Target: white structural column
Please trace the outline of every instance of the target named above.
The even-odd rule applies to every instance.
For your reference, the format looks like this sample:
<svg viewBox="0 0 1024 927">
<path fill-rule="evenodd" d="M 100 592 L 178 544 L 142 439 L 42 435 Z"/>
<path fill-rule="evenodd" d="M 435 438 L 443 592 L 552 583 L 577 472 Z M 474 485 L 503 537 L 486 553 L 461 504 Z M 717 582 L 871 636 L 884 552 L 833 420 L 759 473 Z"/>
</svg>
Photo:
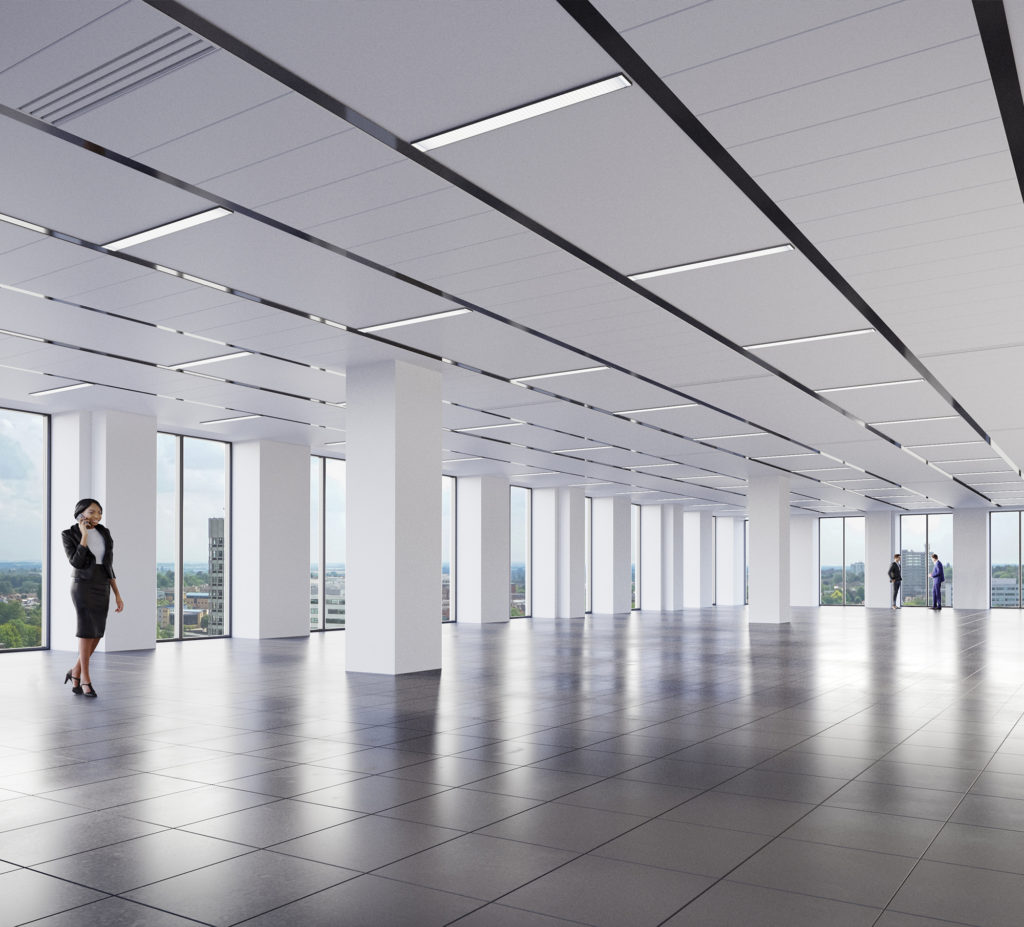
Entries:
<svg viewBox="0 0 1024 927">
<path fill-rule="evenodd" d="M 819 535 L 819 522 L 817 517 L 809 516 L 792 516 L 790 524 L 791 552 L 791 604 L 797 606 L 816 606 L 820 604 Z"/>
<path fill-rule="evenodd" d="M 490 623 L 510 620 L 510 525 L 509 480 L 498 476 L 476 476 L 457 478 L 456 530 L 457 586 L 457 620 L 466 623 Z"/>
<path fill-rule="evenodd" d="M 678 610 L 684 607 L 683 594 L 684 570 L 684 512 L 679 506 L 663 505 L 661 511 L 661 603 L 659 607 L 663 610 L 670 611 Z"/>
<path fill-rule="evenodd" d="M 989 577 L 990 571 L 989 545 L 990 541 L 989 524 L 989 511 L 980 509 L 962 509 L 953 512 L 953 550 L 951 559 L 953 564 L 953 587 L 952 600 L 955 608 L 985 609 L 990 607 Z"/>
<path fill-rule="evenodd" d="M 716 584 L 715 603 L 720 606 L 743 605 L 745 597 L 744 530 L 744 519 L 740 518 L 719 516 L 716 520 L 716 565 L 715 576 Z"/>
<path fill-rule="evenodd" d="M 155 647 L 156 530 L 153 522 L 156 509 L 156 421 L 153 417 L 121 412 L 60 413 L 52 417 L 52 480 L 53 490 L 51 567 L 53 571 L 51 613 L 51 648 L 61 650 L 77 650 L 75 613 L 69 591 L 71 570 L 62 546 L 61 532 L 73 524 L 74 505 L 79 498 L 96 498 L 103 507 L 103 521 L 114 539 L 114 569 L 126 611 L 117 615 L 112 598 L 105 637 L 99 647 L 107 652 L 146 649 Z"/>
<path fill-rule="evenodd" d="M 784 623 L 790 621 L 790 533 L 789 476 L 768 472 L 750 474 L 748 494 L 750 562 L 749 617 L 751 623 Z"/>
<path fill-rule="evenodd" d="M 887 511 L 865 513 L 865 606 L 873 608 L 887 608 L 891 606 L 892 586 L 888 577 L 888 571 L 893 559 L 893 554 L 897 552 L 895 532 L 895 522 L 893 514 Z"/>
<path fill-rule="evenodd" d="M 233 472 L 231 533 L 232 635 L 241 638 L 272 638 L 308 636 L 310 625 L 310 561 L 309 540 L 310 459 L 309 447 L 262 440 L 235 443 L 232 450 Z"/>
<path fill-rule="evenodd" d="M 585 518 L 583 489 L 578 487 L 534 489 L 532 495 L 532 612 L 533 618 L 548 618 L 583 617 L 585 610 Z"/>
<path fill-rule="evenodd" d="M 712 531 L 713 525 L 712 516 L 708 511 L 686 512 L 683 515 L 683 605 L 687 608 L 703 608 L 710 607 L 714 601 Z"/>
<path fill-rule="evenodd" d="M 594 613 L 618 613 L 631 611 L 630 532 L 630 504 L 627 498 L 619 496 L 592 499 L 592 608 Z"/>
<path fill-rule="evenodd" d="M 441 669 L 441 373 L 398 360 L 349 368 L 347 376 L 346 475 L 347 536 L 346 575 L 346 667 L 349 671 L 396 674 Z"/>
<path fill-rule="evenodd" d="M 641 595 L 640 608 L 647 610 L 663 610 L 663 507 L 659 505 L 642 505 L 641 509 L 640 524 L 641 533 L 640 550 L 640 585 Z"/>
</svg>

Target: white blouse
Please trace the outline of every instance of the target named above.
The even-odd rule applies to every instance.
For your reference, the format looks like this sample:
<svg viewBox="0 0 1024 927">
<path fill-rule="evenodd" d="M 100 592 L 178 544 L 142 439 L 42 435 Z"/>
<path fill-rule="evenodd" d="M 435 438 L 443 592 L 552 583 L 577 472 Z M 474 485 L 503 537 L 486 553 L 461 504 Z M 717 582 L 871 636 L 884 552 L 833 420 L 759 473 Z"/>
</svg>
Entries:
<svg viewBox="0 0 1024 927">
<path fill-rule="evenodd" d="M 89 530 L 87 538 L 87 545 L 95 557 L 97 563 L 102 564 L 105 554 L 105 542 L 101 533 L 94 528 Z"/>
</svg>

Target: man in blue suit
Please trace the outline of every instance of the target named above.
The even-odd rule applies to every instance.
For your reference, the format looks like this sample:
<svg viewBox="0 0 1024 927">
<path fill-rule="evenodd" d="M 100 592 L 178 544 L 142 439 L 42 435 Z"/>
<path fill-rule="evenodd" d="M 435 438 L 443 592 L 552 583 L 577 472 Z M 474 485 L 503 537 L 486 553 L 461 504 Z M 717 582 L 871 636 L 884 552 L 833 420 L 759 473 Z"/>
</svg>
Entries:
<svg viewBox="0 0 1024 927">
<path fill-rule="evenodd" d="M 942 564 L 937 555 L 932 553 L 933 567 L 931 572 L 932 582 L 932 610 L 941 610 L 941 586 L 944 581 L 944 572 Z"/>
</svg>

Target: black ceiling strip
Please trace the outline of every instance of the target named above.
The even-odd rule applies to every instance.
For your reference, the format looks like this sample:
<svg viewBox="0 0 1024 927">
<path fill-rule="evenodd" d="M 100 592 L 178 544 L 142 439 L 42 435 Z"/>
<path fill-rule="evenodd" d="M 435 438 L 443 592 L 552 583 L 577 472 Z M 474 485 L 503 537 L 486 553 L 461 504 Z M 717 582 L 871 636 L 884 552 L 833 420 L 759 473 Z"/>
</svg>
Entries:
<svg viewBox="0 0 1024 927">
<path fill-rule="evenodd" d="M 818 270 L 922 376 L 958 413 L 987 444 L 992 439 L 921 361 L 746 171 L 621 35 L 597 10 L 589 0 L 556 0 L 559 4 L 662 110 L 791 242 Z M 992 0 L 1001 7 L 1002 0 Z"/>
<path fill-rule="evenodd" d="M 175 0 L 141 0 L 143 2 L 299 94 L 543 238 L 721 344 L 893 446 L 903 449 L 900 443 L 847 410 L 685 312 L 423 152 L 385 128 Z M 709 147 L 706 152 L 754 201 L 808 258 L 968 423 L 990 445 L 990 438 L 823 256 L 702 125 L 587 0 L 557 0 L 603 48 L 664 110 L 667 105 L 699 129 Z M 478 307 L 473 308 L 521 329 L 519 324 Z M 446 293 L 444 297 L 463 305 L 467 303 Z M 553 341 L 545 334 L 531 330 L 533 335 Z M 709 148 L 720 154 L 721 162 L 711 155 Z M 621 370 L 629 375 L 643 379 L 637 372 Z M 621 62 L 615 52 L 620 52 L 630 65 Z M 584 351 L 570 346 L 571 350 L 589 357 Z M 370 265 L 366 260 L 352 254 L 352 258 Z M 645 77 L 643 81 L 637 79 L 634 69 Z M 603 45 L 602 38 L 609 40 L 610 48 Z"/>
</svg>

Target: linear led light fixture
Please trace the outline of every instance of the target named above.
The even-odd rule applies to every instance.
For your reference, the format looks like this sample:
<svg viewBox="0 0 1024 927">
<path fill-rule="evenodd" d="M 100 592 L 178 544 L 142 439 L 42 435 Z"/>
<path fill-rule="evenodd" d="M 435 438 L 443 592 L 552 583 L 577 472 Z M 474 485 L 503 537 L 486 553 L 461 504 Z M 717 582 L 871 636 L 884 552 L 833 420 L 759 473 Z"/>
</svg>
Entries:
<svg viewBox="0 0 1024 927">
<path fill-rule="evenodd" d="M 609 370 L 608 366 L 598 366 L 561 371 L 557 372 L 512 378 L 510 382 L 515 383 L 520 383 L 544 379 L 573 375 L 604 371 Z"/>
<path fill-rule="evenodd" d="M 252 356 L 252 352 L 243 351 L 222 355 L 194 361 L 171 365 L 157 365 L 164 369 L 183 370 L 206 364 Z"/>
<path fill-rule="evenodd" d="M 627 468 L 633 470 L 637 470 L 659 468 L 680 466 L 684 466 L 684 464 L 673 462 L 669 462 L 665 463 L 661 463 L 648 465 L 638 465 Z"/>
<path fill-rule="evenodd" d="M 966 471 L 955 474 L 956 477 L 987 475 L 1001 475 L 1010 476 L 1014 474 L 1014 471 L 1007 469 L 1008 470 L 986 471 Z"/>
<path fill-rule="evenodd" d="M 374 325 L 358 329 L 362 333 L 370 333 L 421 323 L 468 314 L 471 310 L 464 308 L 454 309 L 426 315 Z"/>
<path fill-rule="evenodd" d="M 520 478 L 528 478 L 551 475 L 561 475 L 555 471 L 538 471 L 538 472 L 515 474 L 511 474 L 509 478 L 519 479 Z"/>
<path fill-rule="evenodd" d="M 524 422 L 515 421 L 517 422 L 500 423 L 498 424 L 475 426 L 458 429 L 454 429 L 456 433 L 473 432 L 485 430 L 506 428 L 513 427 L 518 427 L 524 425 Z"/>
<path fill-rule="evenodd" d="M 837 472 L 847 469 L 844 465 L 843 467 L 827 468 L 821 468 L 798 470 L 791 471 L 795 473 L 814 473 Z"/>
<path fill-rule="evenodd" d="M 582 447 L 578 448 L 558 449 L 551 452 L 556 453 L 564 453 L 581 452 L 597 450 L 610 449 L 613 447 L 609 446 L 595 445 L 597 446 Z"/>
<path fill-rule="evenodd" d="M 92 386 L 94 384 L 84 382 L 52 388 L 32 392 L 28 395 L 37 396 L 45 396 L 84 388 Z"/>
<path fill-rule="evenodd" d="M 752 459 L 756 460 L 767 460 L 790 459 L 797 458 L 816 457 L 821 456 L 817 453 L 802 453 L 798 454 L 773 455 L 761 456 L 757 456 Z"/>
<path fill-rule="evenodd" d="M 699 403 L 684 403 L 686 404 L 670 405 L 619 411 L 612 413 L 616 415 L 628 415 L 653 412 L 682 409 L 697 407 Z"/>
<path fill-rule="evenodd" d="M 673 478 L 679 481 L 687 482 L 686 481 L 708 480 L 719 479 L 737 479 L 737 478 L 729 475 L 717 474 L 709 474 L 705 475 L 701 475 Z"/>
<path fill-rule="evenodd" d="M 0 214 L 0 221 L 11 224 L 33 231 L 43 234 L 48 234 L 51 230 L 33 223 L 29 222 L 4 214 Z"/>
<path fill-rule="evenodd" d="M 216 207 L 130 236 L 107 243 L 102 246 L 107 250 L 116 252 L 156 238 L 165 236 L 231 214 L 229 210 L 220 207 Z"/>
<path fill-rule="evenodd" d="M 972 446 L 981 444 L 985 444 L 985 442 L 978 440 L 972 441 L 955 442 L 932 444 L 924 444 L 907 446 L 916 449 L 941 448 L 944 447 L 957 447 Z"/>
<path fill-rule="evenodd" d="M 0 335 L 4 335 L 42 343 L 46 343 L 46 339 L 39 337 L 16 332 L 10 330 L 0 329 Z"/>
<path fill-rule="evenodd" d="M 951 415 L 949 416 L 943 416 L 912 419 L 875 422 L 871 423 L 874 426 L 887 426 L 907 424 L 924 423 L 940 421 L 954 420 L 959 418 L 959 416 Z"/>
<path fill-rule="evenodd" d="M 485 459 L 481 457 L 464 457 L 466 458 L 461 458 L 442 460 L 442 464 L 450 464 L 466 462 L 473 461 L 479 461 Z"/>
<path fill-rule="evenodd" d="M 447 145 L 566 107 L 608 93 L 631 86 L 631 82 L 622 73 L 612 77 L 576 88 L 544 99 L 413 142 L 413 147 L 423 152 Z"/>
<path fill-rule="evenodd" d="M 875 330 L 871 328 L 865 328 L 834 333 L 796 338 L 748 345 L 743 347 L 747 350 L 754 350 L 791 345 L 823 341 L 873 333 Z"/>
<path fill-rule="evenodd" d="M 0 284 L 0 289 L 36 298 L 43 299 L 47 298 L 44 294 L 9 285 Z"/>
<path fill-rule="evenodd" d="M 344 445 L 348 442 L 344 441 L 335 441 L 333 442 L 326 442 L 323 446 L 327 447 Z"/>
<path fill-rule="evenodd" d="M 246 420 L 259 418 L 262 416 L 255 414 L 246 414 L 243 415 L 221 418 L 210 420 L 201 421 L 200 424 L 207 425 L 219 424 Z"/>
<path fill-rule="evenodd" d="M 849 391 L 892 386 L 909 385 L 924 382 L 922 377 L 910 379 L 846 386 L 827 388 L 815 390 L 816 393 L 823 394 L 844 391 Z"/>
<path fill-rule="evenodd" d="M 765 436 L 768 434 L 764 432 L 755 432 L 753 433 L 718 435 L 708 436 L 697 438 L 696 440 L 706 441 L 715 440 L 738 439 Z"/>
<path fill-rule="evenodd" d="M 788 242 L 784 244 L 755 250 L 717 257 L 629 275 L 629 279 L 636 282 L 657 277 L 724 264 L 787 252 L 794 250 L 794 246 Z"/>
<path fill-rule="evenodd" d="M 574 484 L 569 484 L 570 487 L 592 487 L 597 486 L 612 485 L 612 482 L 589 482 Z"/>
</svg>

